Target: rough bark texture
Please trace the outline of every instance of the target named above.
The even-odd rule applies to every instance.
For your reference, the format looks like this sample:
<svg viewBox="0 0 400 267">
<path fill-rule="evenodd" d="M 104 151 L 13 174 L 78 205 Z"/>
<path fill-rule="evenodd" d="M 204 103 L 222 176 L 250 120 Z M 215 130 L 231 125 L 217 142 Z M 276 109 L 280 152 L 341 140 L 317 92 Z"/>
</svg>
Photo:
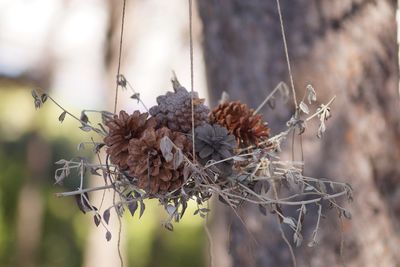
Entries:
<svg viewBox="0 0 400 267">
<path fill-rule="evenodd" d="M 381 0 L 343 0 L 337 1 L 303 0 L 299 1 L 281 0 L 282 8 L 298 98 L 303 95 L 306 84 L 311 83 L 317 91 L 318 101 L 326 102 L 334 95 L 338 96 L 333 108 L 333 117 L 328 123 L 328 132 L 320 142 L 316 140 L 313 125 L 309 125 L 304 137 L 306 173 L 315 177 L 333 177 L 351 183 L 355 191 L 355 201 L 350 207 L 354 218 L 350 221 L 344 221 L 343 228 L 345 238 L 344 259 L 348 266 L 400 266 L 399 240 L 400 196 L 400 168 L 398 163 L 400 159 L 400 119 L 398 115 L 399 101 L 395 11 L 397 1 Z M 233 100 L 240 100 L 256 107 L 278 82 L 284 81 L 289 84 L 277 9 L 275 1 L 255 0 L 198 0 L 199 12 L 203 22 L 205 56 L 211 101 L 215 104 L 224 90 L 228 92 Z M 273 216 L 261 218 L 257 210 L 247 206 L 239 214 L 245 219 L 250 235 L 234 214 L 226 211 L 231 227 L 229 247 L 233 266 L 290 266 L 290 255 L 281 238 Z M 322 221 L 319 246 L 309 249 L 306 244 L 295 250 L 299 266 L 337 266 L 342 263 L 339 256 L 340 238 L 340 224 L 333 213 L 329 211 L 327 219 Z M 265 114 L 275 132 L 281 130 L 293 107 L 285 106 Z M 310 229 L 306 229 L 305 237 L 309 237 Z M 305 224 L 314 224 L 311 217 Z"/>
</svg>

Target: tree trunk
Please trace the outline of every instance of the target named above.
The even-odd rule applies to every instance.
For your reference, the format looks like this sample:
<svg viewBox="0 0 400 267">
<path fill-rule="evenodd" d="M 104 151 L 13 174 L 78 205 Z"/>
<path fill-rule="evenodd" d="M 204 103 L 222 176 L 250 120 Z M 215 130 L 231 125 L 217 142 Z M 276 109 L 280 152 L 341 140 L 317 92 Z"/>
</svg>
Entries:
<svg viewBox="0 0 400 267">
<path fill-rule="evenodd" d="M 383 0 L 297 1 L 281 0 L 281 4 L 298 99 L 302 97 L 307 84 L 311 83 L 317 91 L 318 101 L 325 104 L 333 95 L 338 96 L 332 108 L 333 118 L 328 121 L 328 130 L 321 141 L 316 140 L 316 131 L 314 125 L 309 125 L 303 137 L 305 156 L 305 173 L 315 177 L 330 177 L 350 183 L 355 191 L 355 200 L 350 206 L 353 219 L 340 224 L 334 211 L 326 213 L 327 219 L 322 221 L 319 246 L 310 248 L 306 245 L 312 229 L 305 229 L 305 243 L 295 251 L 299 266 L 337 266 L 341 264 L 340 249 L 341 227 L 344 235 L 343 259 L 348 266 L 398 266 L 400 262 L 398 225 L 400 216 L 400 187 L 396 186 L 400 180 L 400 138 L 400 119 L 398 115 L 398 66 L 395 13 L 397 1 Z M 252 0 L 247 1 L 233 0 L 203 0 L 198 2 L 200 16 L 203 22 L 205 58 L 211 101 L 215 105 L 223 90 L 227 91 L 232 100 L 241 100 L 256 108 L 267 94 L 282 80 L 289 84 L 276 1 Z M 271 214 L 261 219 L 257 209 L 247 206 L 238 212 L 245 220 L 246 228 L 232 212 L 226 211 L 227 220 L 231 222 L 229 248 L 233 266 L 291 266 L 290 255 L 285 243 L 281 239 L 276 222 Z M 294 107 L 281 105 L 276 109 L 264 114 L 275 134 L 282 130 Z M 310 218 L 308 224 L 316 223 Z"/>
</svg>

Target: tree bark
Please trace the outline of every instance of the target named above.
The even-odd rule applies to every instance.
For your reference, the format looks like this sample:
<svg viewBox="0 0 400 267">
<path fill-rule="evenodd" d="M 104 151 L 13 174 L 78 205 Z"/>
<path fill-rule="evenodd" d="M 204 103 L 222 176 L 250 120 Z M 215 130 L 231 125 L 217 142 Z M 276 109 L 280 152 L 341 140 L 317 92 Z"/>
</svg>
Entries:
<svg viewBox="0 0 400 267">
<path fill-rule="evenodd" d="M 332 109 L 333 117 L 328 123 L 328 130 L 321 141 L 317 141 L 315 127 L 309 125 L 303 137 L 305 156 L 305 173 L 315 177 L 330 177 L 350 183 L 356 192 L 354 202 L 349 206 L 353 215 L 352 220 L 340 223 L 333 211 L 327 213 L 327 219 L 322 221 L 319 245 L 315 248 L 306 247 L 307 241 L 295 251 L 299 266 L 339 266 L 343 258 L 348 266 L 398 266 L 400 262 L 399 244 L 400 190 L 398 186 L 400 175 L 399 161 L 400 157 L 400 129 L 398 85 L 398 66 L 395 13 L 397 1 L 383 0 L 299 1 L 281 0 L 281 4 L 298 99 L 304 94 L 306 84 L 311 83 L 317 91 L 318 101 L 325 104 L 333 95 L 338 96 Z M 212 105 L 216 104 L 222 92 L 227 91 L 233 100 L 240 100 L 254 107 L 282 80 L 289 84 L 276 1 L 203 0 L 198 2 L 200 16 L 203 22 L 204 48 L 208 84 Z M 229 248 L 233 266 L 291 266 L 290 255 L 285 244 L 281 239 L 275 219 L 271 215 L 261 218 L 257 209 L 247 206 L 238 212 L 245 221 L 245 228 L 233 212 L 227 211 L 226 215 L 231 224 Z M 279 105 L 273 112 L 264 108 L 264 115 L 275 134 L 283 129 L 293 110 L 293 106 Z M 343 254 L 340 258 L 340 245 L 341 227 L 343 231 L 345 241 Z M 309 237 L 312 229 L 305 229 L 305 238 Z M 309 217 L 306 225 L 316 223 Z"/>
</svg>

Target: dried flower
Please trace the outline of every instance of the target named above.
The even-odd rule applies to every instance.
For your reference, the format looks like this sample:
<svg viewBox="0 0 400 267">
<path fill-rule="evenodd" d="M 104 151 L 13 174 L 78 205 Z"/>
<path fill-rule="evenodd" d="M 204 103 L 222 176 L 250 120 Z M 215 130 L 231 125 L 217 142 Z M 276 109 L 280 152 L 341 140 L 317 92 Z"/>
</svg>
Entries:
<svg viewBox="0 0 400 267">
<path fill-rule="evenodd" d="M 128 167 L 127 163 L 128 155 L 128 151 L 129 141 L 133 138 L 139 138 L 146 129 L 150 128 L 154 128 L 156 126 L 156 122 L 154 118 L 148 118 L 148 113 L 142 113 L 139 111 L 135 111 L 132 115 L 128 115 L 125 111 L 121 110 L 118 117 L 116 114 L 112 119 L 107 121 L 106 125 L 109 129 L 109 134 L 104 139 L 105 144 L 108 146 L 106 152 L 110 157 L 111 162 L 117 165 L 122 170 L 126 170 Z"/>
<path fill-rule="evenodd" d="M 221 104 L 211 112 L 210 117 L 210 122 L 217 123 L 227 128 L 229 132 L 235 136 L 237 141 L 239 145 L 245 146 L 257 144 L 261 141 L 267 139 L 269 136 L 269 129 L 262 119 L 262 115 L 253 114 L 254 110 L 249 108 L 246 104 L 241 103 L 238 101 L 231 102 L 226 102 Z"/>
<path fill-rule="evenodd" d="M 212 125 L 208 124 L 203 124 L 205 125 L 200 126 L 195 129 L 195 148 L 203 164 L 205 164 L 210 160 L 220 161 L 221 160 L 232 157 L 234 154 L 233 152 L 236 147 L 235 137 L 229 134 L 227 129 L 217 124 Z M 233 160 L 229 160 L 216 164 L 216 166 L 223 174 L 227 175 L 231 174 L 232 170 Z"/>
<path fill-rule="evenodd" d="M 177 166 L 174 163 L 174 157 L 178 157 L 181 152 L 189 153 L 191 146 L 190 140 L 183 133 L 173 132 L 169 128 L 164 127 L 157 130 L 153 128 L 146 129 L 141 137 L 131 139 L 129 145 L 129 155 L 127 163 L 129 167 L 129 171 L 130 175 L 135 177 L 139 180 L 137 186 L 153 194 L 170 192 L 180 187 L 183 182 L 183 165 Z M 171 159 L 167 161 L 163 154 L 160 144 L 164 137 L 168 137 L 180 151 L 178 151 L 175 147 L 171 147 L 171 153 L 174 152 L 174 153 Z"/>
</svg>

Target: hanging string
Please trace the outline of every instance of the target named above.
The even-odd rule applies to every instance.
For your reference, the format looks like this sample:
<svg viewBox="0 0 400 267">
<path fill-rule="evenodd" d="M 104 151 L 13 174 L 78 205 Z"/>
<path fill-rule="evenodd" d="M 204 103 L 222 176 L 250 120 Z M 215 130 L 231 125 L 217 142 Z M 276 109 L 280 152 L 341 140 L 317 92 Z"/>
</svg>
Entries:
<svg viewBox="0 0 400 267">
<path fill-rule="evenodd" d="M 292 92 L 295 106 L 296 110 L 296 114 L 297 114 L 298 108 L 297 99 L 295 90 L 294 86 L 293 77 L 291 69 L 290 61 L 289 56 L 287 44 L 284 27 L 283 22 L 282 14 L 280 4 L 280 0 L 276 0 L 277 7 L 279 15 L 281 30 L 284 47 L 288 69 L 291 85 Z"/>
<path fill-rule="evenodd" d="M 122 16 L 121 23 L 121 30 L 120 34 L 119 51 L 118 62 L 117 73 L 117 77 L 115 93 L 114 110 L 114 115 L 116 112 L 118 97 L 118 91 L 120 83 L 120 76 L 121 60 L 122 50 L 123 38 L 124 28 L 125 14 L 126 0 L 123 0 Z"/>
<path fill-rule="evenodd" d="M 192 128 L 192 132 L 193 156 L 193 160 L 195 163 L 195 132 L 194 111 L 194 105 L 193 101 L 194 93 L 194 81 L 193 60 L 193 44 L 192 23 L 192 0 L 188 0 L 189 2 L 189 29 L 190 49 L 190 62 L 191 82 L 191 108 Z"/>
</svg>

